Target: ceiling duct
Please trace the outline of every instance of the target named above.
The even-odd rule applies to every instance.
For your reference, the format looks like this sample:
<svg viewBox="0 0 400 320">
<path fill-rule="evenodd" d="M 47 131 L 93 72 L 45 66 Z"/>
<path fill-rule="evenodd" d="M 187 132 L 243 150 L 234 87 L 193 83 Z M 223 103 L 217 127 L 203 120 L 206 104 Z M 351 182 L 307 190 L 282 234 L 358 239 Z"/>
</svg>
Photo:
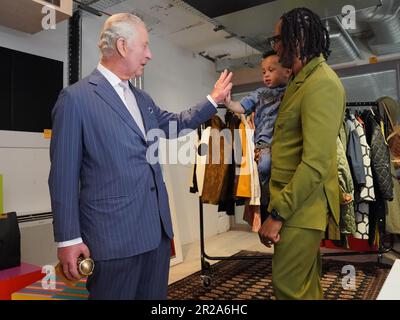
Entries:
<svg viewBox="0 0 400 320">
<path fill-rule="evenodd" d="M 348 32 L 343 26 L 339 18 L 337 16 L 330 19 L 326 19 L 324 22 L 329 32 L 330 38 L 330 47 L 331 53 L 327 62 L 332 65 L 342 63 L 353 61 L 357 59 L 357 58 L 362 59 L 363 57 L 360 50 Z"/>
<path fill-rule="evenodd" d="M 342 63 L 350 62 L 355 60 L 360 57 L 360 51 L 350 43 L 343 33 L 339 31 L 331 31 L 330 33 L 331 49 L 332 51 L 329 57 L 328 62 L 332 65 Z M 215 61 L 216 65 L 216 71 L 221 73 L 224 69 L 235 70 L 247 67 L 248 68 L 259 67 L 262 57 L 261 53 L 245 57 L 233 59 L 226 58 L 222 59 L 218 59 Z M 269 46 L 265 46 L 267 49 L 262 51 L 270 50 Z"/>
<path fill-rule="evenodd" d="M 328 59 L 329 64 L 333 65 L 336 64 L 348 62 L 356 60 L 358 57 L 357 51 L 351 46 L 349 42 L 341 32 L 336 32 L 334 33 L 330 33 L 330 47 L 332 52 Z"/>
<path fill-rule="evenodd" d="M 308 7 L 319 15 L 325 21 L 330 24 L 331 48 L 332 52 L 328 61 L 330 65 L 348 62 L 363 58 L 361 53 L 350 33 L 342 27 L 340 19 L 343 7 L 349 4 L 349 0 L 339 0 L 330 2 L 317 0 L 302 0 L 296 1 L 295 6 L 291 0 L 268 1 L 249 1 L 246 6 L 239 10 L 233 10 L 234 1 L 228 2 L 224 1 L 224 12 L 212 5 L 214 0 L 204 0 L 200 1 L 184 0 L 187 6 L 193 6 L 195 10 L 209 17 L 211 22 L 218 27 L 217 30 L 224 30 L 238 39 L 261 53 L 271 49 L 267 41 L 267 39 L 273 35 L 275 24 L 281 15 L 295 7 Z M 222 70 L 227 67 L 232 70 L 239 68 L 247 67 L 246 62 L 250 61 L 249 65 L 259 65 L 259 61 L 255 63 L 257 59 L 260 60 L 260 54 L 243 58 L 231 59 L 216 59 L 217 70 Z M 357 14 L 364 9 L 369 10 L 375 10 L 377 6 L 381 4 L 381 0 L 351 0 L 351 4 L 356 8 Z M 398 34 L 400 38 L 400 29 Z M 237 1 L 241 3 L 244 1 Z"/>
<path fill-rule="evenodd" d="M 328 63 L 332 65 L 342 63 L 350 62 L 363 57 L 359 49 L 351 37 L 342 26 L 339 19 L 336 17 L 334 18 L 328 19 L 324 22 L 329 30 L 330 38 L 331 55 L 329 56 Z M 261 54 L 257 54 L 235 59 L 216 59 L 216 69 L 219 73 L 225 69 L 234 70 L 247 67 L 259 66 L 262 56 Z M 252 37 L 251 39 L 252 47 L 255 48 L 261 52 L 272 50 L 266 39 L 262 37 Z M 246 43 L 249 44 L 248 39 L 246 39 Z"/>
<path fill-rule="evenodd" d="M 381 0 L 381 5 L 374 7 L 365 9 L 357 12 L 357 22 L 365 22 L 369 24 L 373 32 L 374 36 L 367 42 L 373 54 L 380 55 L 400 52 L 400 0 Z"/>
</svg>

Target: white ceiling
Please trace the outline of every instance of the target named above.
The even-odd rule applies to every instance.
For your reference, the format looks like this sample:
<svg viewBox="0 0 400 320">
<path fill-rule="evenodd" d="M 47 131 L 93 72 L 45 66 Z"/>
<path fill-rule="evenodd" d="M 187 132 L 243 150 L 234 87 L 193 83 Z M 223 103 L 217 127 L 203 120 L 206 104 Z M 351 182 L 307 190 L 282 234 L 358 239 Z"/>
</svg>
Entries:
<svg viewBox="0 0 400 320">
<path fill-rule="evenodd" d="M 133 12 L 139 15 L 144 21 L 149 29 L 150 33 L 156 36 L 167 40 L 179 46 L 196 53 L 203 52 L 212 57 L 227 55 L 231 58 L 235 58 L 247 56 L 254 53 L 259 53 L 258 51 L 250 47 L 243 42 L 235 38 L 225 38 L 230 35 L 222 30 L 216 32 L 212 29 L 215 27 L 208 18 L 187 6 L 184 2 L 177 0 L 127 0 L 119 4 L 103 10 L 110 13 L 125 12 Z"/>
</svg>

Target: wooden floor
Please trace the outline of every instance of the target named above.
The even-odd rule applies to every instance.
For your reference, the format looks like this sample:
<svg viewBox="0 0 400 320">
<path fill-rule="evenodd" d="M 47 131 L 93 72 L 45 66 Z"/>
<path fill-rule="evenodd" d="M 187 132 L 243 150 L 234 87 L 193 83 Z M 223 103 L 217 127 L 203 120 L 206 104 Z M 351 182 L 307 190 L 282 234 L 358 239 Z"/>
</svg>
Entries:
<svg viewBox="0 0 400 320">
<path fill-rule="evenodd" d="M 205 240 L 205 253 L 210 256 L 230 256 L 242 250 L 258 251 L 262 252 L 273 253 L 273 248 L 268 248 L 260 243 L 257 233 L 242 231 L 229 231 L 227 232 L 213 236 Z M 171 267 L 169 277 L 169 284 L 170 284 L 198 271 L 201 269 L 200 258 L 200 244 L 198 240 L 197 242 L 182 246 L 183 256 L 183 262 Z M 363 256 L 349 257 L 340 257 L 335 259 L 341 260 L 362 262 L 363 261 L 376 261 L 377 255 L 361 255 Z M 392 253 L 384 254 L 383 262 L 392 264 L 395 259 L 400 258 Z M 395 248 L 400 251 L 400 246 L 398 243 Z M 333 250 L 323 249 L 322 252 L 328 252 Z M 218 262 L 213 260 L 211 260 L 211 264 Z"/>
</svg>

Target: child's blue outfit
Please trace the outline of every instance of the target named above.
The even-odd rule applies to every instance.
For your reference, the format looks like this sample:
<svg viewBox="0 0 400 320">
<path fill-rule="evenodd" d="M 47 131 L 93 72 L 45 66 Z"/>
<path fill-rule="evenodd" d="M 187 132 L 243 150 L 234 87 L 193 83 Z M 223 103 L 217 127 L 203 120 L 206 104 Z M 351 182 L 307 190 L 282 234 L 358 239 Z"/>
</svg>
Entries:
<svg viewBox="0 0 400 320">
<path fill-rule="evenodd" d="M 245 114 L 248 115 L 255 111 L 254 120 L 255 129 L 254 138 L 255 147 L 260 149 L 260 155 L 258 163 L 258 170 L 262 195 L 261 200 L 261 204 L 265 205 L 269 201 L 267 196 L 269 190 L 268 186 L 270 177 L 271 163 L 271 153 L 270 153 L 274 127 L 277 116 L 280 103 L 286 88 L 286 86 L 280 86 L 273 88 L 263 87 L 258 89 L 241 99 L 240 103 L 245 110 Z"/>
</svg>

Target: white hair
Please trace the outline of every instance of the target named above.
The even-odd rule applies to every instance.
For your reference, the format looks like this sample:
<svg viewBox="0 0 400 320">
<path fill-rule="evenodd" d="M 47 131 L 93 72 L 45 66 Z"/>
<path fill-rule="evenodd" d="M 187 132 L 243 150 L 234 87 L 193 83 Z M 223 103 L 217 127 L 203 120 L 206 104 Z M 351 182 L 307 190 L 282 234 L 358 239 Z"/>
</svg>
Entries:
<svg viewBox="0 0 400 320">
<path fill-rule="evenodd" d="M 110 56 L 115 53 L 116 47 L 116 43 L 117 39 L 122 37 L 128 41 L 128 43 L 132 43 L 135 38 L 137 34 L 137 26 L 142 25 L 145 29 L 146 27 L 144 23 L 138 16 L 130 13 L 119 13 L 113 15 L 106 20 L 100 35 L 98 46 L 103 56 Z"/>
</svg>

